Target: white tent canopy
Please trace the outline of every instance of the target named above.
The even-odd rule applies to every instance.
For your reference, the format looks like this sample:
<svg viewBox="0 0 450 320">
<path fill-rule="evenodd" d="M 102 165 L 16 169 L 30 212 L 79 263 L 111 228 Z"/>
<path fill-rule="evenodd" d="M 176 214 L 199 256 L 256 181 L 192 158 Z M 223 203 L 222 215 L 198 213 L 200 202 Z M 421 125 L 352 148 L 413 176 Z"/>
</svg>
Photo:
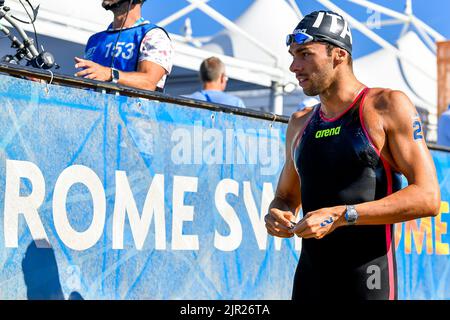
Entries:
<svg viewBox="0 0 450 320">
<path fill-rule="evenodd" d="M 269 87 L 275 82 L 285 84 L 296 81 L 293 75 L 288 71 L 289 65 L 289 55 L 283 41 L 287 33 L 291 32 L 297 23 L 298 19 L 291 7 L 283 0 L 255 0 L 252 4 L 236 21 L 232 22 L 206 4 L 206 0 L 187 0 L 192 4 L 191 7 L 196 6 L 224 26 L 224 30 L 211 38 L 199 48 L 191 45 L 194 41 L 190 38 L 175 35 L 171 35 L 175 42 L 177 52 L 174 62 L 178 66 L 197 71 L 202 60 L 214 54 L 223 60 L 226 64 L 229 77 L 242 81 Z M 168 22 L 164 20 L 159 24 L 163 26 Z"/>
<path fill-rule="evenodd" d="M 287 34 L 291 32 L 297 24 L 299 20 L 292 8 L 283 0 L 257 0 L 234 22 L 237 27 L 253 37 L 257 44 L 252 42 L 246 37 L 239 32 L 226 29 L 214 37 L 202 47 L 205 50 L 230 56 L 279 69 L 282 79 L 276 78 L 270 79 L 273 81 L 281 81 L 283 84 L 289 82 L 296 82 L 295 78 L 289 70 L 289 66 L 292 60 L 285 45 L 285 38 Z M 270 48 L 270 50 L 262 50 L 260 46 L 264 48 Z M 271 86 L 269 81 L 266 85 Z"/>
<path fill-rule="evenodd" d="M 37 30 L 41 34 L 60 39 L 82 44 L 85 44 L 90 36 L 94 33 L 103 30 L 112 19 L 112 14 L 104 10 L 101 6 L 99 1 L 87 0 L 68 1 L 66 0 L 29 0 L 35 7 L 39 5 L 39 13 L 35 25 Z M 13 15 L 25 21 L 29 21 L 29 18 L 18 0 L 6 0 L 5 4 L 12 9 Z M 33 31 L 32 25 L 22 25 L 26 31 Z M 27 10 L 31 11 L 28 5 Z"/>
<path fill-rule="evenodd" d="M 419 61 L 423 67 L 429 71 L 427 74 L 402 61 L 390 51 L 386 49 L 382 49 L 358 59 L 354 63 L 354 70 L 355 74 L 362 82 L 371 87 L 384 87 L 404 91 L 415 105 L 426 110 L 432 114 L 436 114 L 437 97 L 436 82 L 430 75 L 437 74 L 437 66 L 436 57 L 424 44 L 414 32 L 411 31 L 398 40 L 398 46 L 401 52 L 412 60 Z"/>
</svg>

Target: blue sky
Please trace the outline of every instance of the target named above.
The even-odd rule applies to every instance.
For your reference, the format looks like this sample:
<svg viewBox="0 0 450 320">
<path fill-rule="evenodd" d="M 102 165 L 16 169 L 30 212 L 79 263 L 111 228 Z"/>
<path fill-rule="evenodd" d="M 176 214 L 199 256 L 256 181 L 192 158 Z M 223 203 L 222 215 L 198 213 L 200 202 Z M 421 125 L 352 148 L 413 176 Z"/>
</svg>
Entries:
<svg viewBox="0 0 450 320">
<path fill-rule="evenodd" d="M 450 24 L 449 20 L 450 6 L 450 1 L 446 0 L 413 0 L 413 11 L 415 15 L 450 40 Z M 188 1 L 184 0 L 147 0 L 144 6 L 144 16 L 153 22 L 157 22 L 188 5 Z M 199 10 L 195 10 L 185 17 L 191 17 L 195 37 L 211 35 L 223 29 L 222 26 L 204 14 Z M 237 18 L 249 7 L 253 0 L 211 0 L 208 4 L 212 7 L 232 20 Z M 379 46 L 357 31 L 353 30 L 354 45 L 353 54 L 356 58 L 378 49 Z M 334 3 L 354 16 L 360 21 L 365 21 L 370 15 L 365 8 L 344 0 L 333 0 Z M 397 39 L 401 30 L 401 26 L 390 26 L 376 32 L 392 43 Z M 315 0 L 296 0 L 304 15 L 315 10 L 325 9 Z M 406 0 L 372 0 L 372 2 L 385 6 L 396 11 L 403 12 Z M 167 26 L 169 32 L 180 34 L 182 29 L 185 16 L 179 20 Z M 391 19 L 389 17 L 382 15 L 381 19 Z"/>
</svg>

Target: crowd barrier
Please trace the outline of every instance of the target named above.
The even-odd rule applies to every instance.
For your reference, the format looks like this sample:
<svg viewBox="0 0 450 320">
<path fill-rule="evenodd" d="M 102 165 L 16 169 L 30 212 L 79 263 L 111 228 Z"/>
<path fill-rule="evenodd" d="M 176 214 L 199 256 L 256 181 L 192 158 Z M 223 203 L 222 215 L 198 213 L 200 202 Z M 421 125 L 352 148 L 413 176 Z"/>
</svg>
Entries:
<svg viewBox="0 0 450 320">
<path fill-rule="evenodd" d="M 61 83 L 56 85 L 21 79 L 16 76 L 32 76 L 33 71 L 0 65 L 0 110 L 0 209 L 0 299 L 159 299 L 290 299 L 293 278 L 301 247 L 301 239 L 281 239 L 268 236 L 264 224 L 264 216 L 272 199 L 284 160 L 286 118 L 249 110 L 232 108 L 104 84 L 35 72 L 34 76 Z M 450 299 L 448 216 L 450 193 L 450 152 L 430 145 L 441 188 L 442 203 L 440 216 L 396 225 L 397 264 L 400 299 Z"/>
</svg>

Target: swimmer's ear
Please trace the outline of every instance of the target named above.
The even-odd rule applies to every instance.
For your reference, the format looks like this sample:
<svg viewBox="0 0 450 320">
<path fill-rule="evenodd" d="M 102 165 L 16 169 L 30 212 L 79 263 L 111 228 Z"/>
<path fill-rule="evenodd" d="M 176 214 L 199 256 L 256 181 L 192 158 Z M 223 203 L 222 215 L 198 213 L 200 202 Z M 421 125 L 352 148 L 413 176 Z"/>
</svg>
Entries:
<svg viewBox="0 0 450 320">
<path fill-rule="evenodd" d="M 333 51 L 333 57 L 332 59 L 334 67 L 335 68 L 340 65 L 344 63 L 347 59 L 348 52 L 345 50 L 341 48 L 337 47 L 335 47 Z"/>
<path fill-rule="evenodd" d="M 346 50 L 339 48 L 337 48 L 337 58 L 339 62 L 340 63 L 344 62 L 347 58 L 348 53 L 347 52 Z"/>
</svg>

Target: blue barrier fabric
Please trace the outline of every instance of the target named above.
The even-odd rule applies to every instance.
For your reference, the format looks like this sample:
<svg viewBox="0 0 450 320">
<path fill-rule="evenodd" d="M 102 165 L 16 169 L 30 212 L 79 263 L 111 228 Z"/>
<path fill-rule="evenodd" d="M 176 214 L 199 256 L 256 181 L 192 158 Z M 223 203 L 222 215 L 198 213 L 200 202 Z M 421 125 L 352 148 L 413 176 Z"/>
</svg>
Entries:
<svg viewBox="0 0 450 320">
<path fill-rule="evenodd" d="M 450 253 L 449 249 L 450 237 L 448 226 L 450 219 L 449 209 L 450 195 L 450 152 L 432 150 L 431 152 L 435 165 L 440 186 L 441 196 L 441 203 L 440 214 L 436 217 L 429 217 L 395 225 L 395 239 L 397 250 L 397 260 L 399 299 L 433 299 L 446 300 L 450 299 Z M 403 177 L 403 187 L 407 185 L 406 179 Z"/>
<path fill-rule="evenodd" d="M 293 278 L 301 247 L 300 239 L 275 239 L 265 233 L 264 218 L 284 162 L 286 124 L 148 100 L 97 93 L 92 91 L 42 84 L 0 75 L 0 249 L 0 299 L 65 299 L 72 297 L 87 299 L 290 299 Z M 450 299 L 448 235 L 447 231 L 450 184 L 450 154 L 433 151 L 442 193 L 442 213 L 439 217 L 399 224 L 396 229 L 399 298 Z"/>
</svg>

